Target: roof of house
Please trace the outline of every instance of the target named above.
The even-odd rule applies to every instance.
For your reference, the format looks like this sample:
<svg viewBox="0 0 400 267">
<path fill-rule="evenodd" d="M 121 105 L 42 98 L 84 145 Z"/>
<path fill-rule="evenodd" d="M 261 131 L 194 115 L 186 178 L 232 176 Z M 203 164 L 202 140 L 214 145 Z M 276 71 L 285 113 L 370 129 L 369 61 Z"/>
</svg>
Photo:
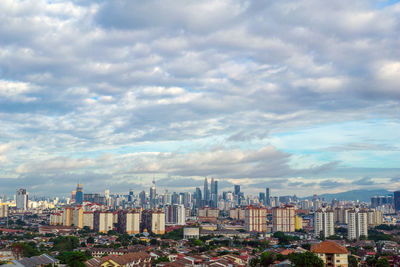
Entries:
<svg viewBox="0 0 400 267">
<path fill-rule="evenodd" d="M 348 250 L 345 247 L 341 246 L 335 242 L 333 241 L 323 241 L 323 242 L 316 244 L 312 245 L 311 247 L 311 251 L 315 253 L 322 253 L 327 254 L 325 253 L 334 254 L 348 254 Z"/>
</svg>

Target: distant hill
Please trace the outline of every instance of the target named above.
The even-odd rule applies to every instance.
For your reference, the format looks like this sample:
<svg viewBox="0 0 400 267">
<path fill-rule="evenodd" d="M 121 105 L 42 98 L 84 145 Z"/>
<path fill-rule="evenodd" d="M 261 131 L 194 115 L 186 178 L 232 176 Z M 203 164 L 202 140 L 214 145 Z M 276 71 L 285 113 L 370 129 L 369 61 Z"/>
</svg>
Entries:
<svg viewBox="0 0 400 267">
<path fill-rule="evenodd" d="M 392 192 L 388 191 L 384 189 L 377 189 L 373 190 L 353 190 L 339 193 L 329 194 L 324 194 L 318 195 L 319 199 L 323 198 L 327 201 L 330 201 L 334 199 L 341 200 L 354 200 L 354 201 L 358 200 L 362 202 L 370 202 L 370 198 L 373 196 L 379 196 L 392 195 Z M 312 195 L 308 197 L 302 198 L 303 199 L 312 199 Z"/>
</svg>

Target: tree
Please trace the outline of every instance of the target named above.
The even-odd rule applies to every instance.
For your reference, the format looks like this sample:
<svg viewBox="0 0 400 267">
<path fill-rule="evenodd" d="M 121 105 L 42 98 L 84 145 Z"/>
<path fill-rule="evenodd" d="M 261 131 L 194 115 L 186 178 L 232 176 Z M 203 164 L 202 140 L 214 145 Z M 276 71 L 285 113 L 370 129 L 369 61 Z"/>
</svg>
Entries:
<svg viewBox="0 0 400 267">
<path fill-rule="evenodd" d="M 351 267 L 358 267 L 358 263 L 357 259 L 353 256 L 352 255 L 348 255 L 348 266 Z"/>
<path fill-rule="evenodd" d="M 61 252 L 57 257 L 60 261 L 61 263 L 66 264 L 71 267 L 83 267 L 85 266 L 84 262 L 87 261 L 88 258 L 85 253 L 84 253 L 77 251 L 63 251 L 65 252 Z"/>
<path fill-rule="evenodd" d="M 379 258 L 381 259 L 377 260 L 375 267 L 390 267 L 390 264 L 387 258 Z"/>
<path fill-rule="evenodd" d="M 260 265 L 263 266 L 268 266 L 274 262 L 275 260 L 275 259 L 274 255 L 270 252 L 264 252 L 261 254 L 260 261 Z"/>
<path fill-rule="evenodd" d="M 289 260 L 297 267 L 323 267 L 324 265 L 323 261 L 315 254 L 311 252 L 308 251 L 304 253 L 293 253 L 289 255 Z"/>
<path fill-rule="evenodd" d="M 87 238 L 86 242 L 89 244 L 94 244 L 95 242 L 94 237 L 91 236 Z"/>
<path fill-rule="evenodd" d="M 53 250 L 60 251 L 71 251 L 79 246 L 79 240 L 77 237 L 73 236 L 68 236 L 64 237 L 60 236 L 55 239 L 54 238 L 54 243 Z"/>
<path fill-rule="evenodd" d="M 255 257 L 251 259 L 249 263 L 249 266 L 252 267 L 257 267 L 260 262 L 260 259 L 257 257 Z"/>
</svg>

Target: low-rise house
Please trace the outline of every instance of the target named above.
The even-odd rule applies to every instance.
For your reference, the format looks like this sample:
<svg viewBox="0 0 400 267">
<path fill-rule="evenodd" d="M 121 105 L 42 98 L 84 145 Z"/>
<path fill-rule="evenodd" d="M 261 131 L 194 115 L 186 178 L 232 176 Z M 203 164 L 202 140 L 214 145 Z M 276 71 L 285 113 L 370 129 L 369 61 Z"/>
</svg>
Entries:
<svg viewBox="0 0 400 267">
<path fill-rule="evenodd" d="M 317 254 L 323 261 L 326 266 L 339 267 L 347 267 L 348 265 L 348 251 L 345 247 L 341 246 L 335 242 L 333 241 L 324 241 L 320 243 L 312 245 L 311 250 L 311 252 L 313 252 Z"/>
</svg>

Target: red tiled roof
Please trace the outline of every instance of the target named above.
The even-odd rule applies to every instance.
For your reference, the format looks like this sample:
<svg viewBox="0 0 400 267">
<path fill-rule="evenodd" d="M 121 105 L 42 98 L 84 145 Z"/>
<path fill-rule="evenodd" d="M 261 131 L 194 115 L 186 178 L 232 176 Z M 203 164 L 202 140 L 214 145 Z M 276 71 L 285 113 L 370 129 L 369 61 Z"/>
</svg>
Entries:
<svg viewBox="0 0 400 267">
<path fill-rule="evenodd" d="M 348 250 L 345 247 L 341 246 L 340 245 L 333 241 L 324 241 L 320 243 L 312 245 L 311 250 L 312 252 L 317 253 L 322 253 L 327 254 L 325 253 L 334 254 L 348 254 Z"/>
</svg>

